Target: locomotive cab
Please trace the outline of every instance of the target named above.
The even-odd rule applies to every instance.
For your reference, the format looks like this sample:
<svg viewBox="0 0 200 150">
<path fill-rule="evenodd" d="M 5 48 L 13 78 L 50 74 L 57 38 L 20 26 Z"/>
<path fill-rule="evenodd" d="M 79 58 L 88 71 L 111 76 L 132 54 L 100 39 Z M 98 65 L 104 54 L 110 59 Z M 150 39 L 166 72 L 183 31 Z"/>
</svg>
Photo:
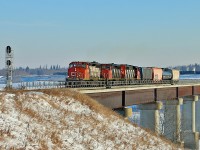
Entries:
<svg viewBox="0 0 200 150">
<path fill-rule="evenodd" d="M 88 80 L 89 78 L 89 63 L 87 62 L 71 62 L 69 65 L 68 72 L 68 76 L 67 80 Z"/>
</svg>

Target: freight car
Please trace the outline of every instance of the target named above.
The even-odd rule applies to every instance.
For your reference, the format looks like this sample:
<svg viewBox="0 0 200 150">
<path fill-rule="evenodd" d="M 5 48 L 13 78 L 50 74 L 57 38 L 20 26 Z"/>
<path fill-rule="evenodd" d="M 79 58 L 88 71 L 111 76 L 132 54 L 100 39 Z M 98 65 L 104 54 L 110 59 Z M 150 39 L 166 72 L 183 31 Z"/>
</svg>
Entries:
<svg viewBox="0 0 200 150">
<path fill-rule="evenodd" d="M 167 68 L 149 67 L 140 67 L 131 65 L 123 64 L 115 64 L 113 63 L 103 64 L 96 62 L 84 62 L 74 61 L 69 64 L 68 72 L 68 76 L 66 79 L 66 86 L 75 87 L 104 86 L 109 87 L 113 86 L 128 85 L 152 84 L 174 84 L 178 83 L 179 79 L 179 72 L 180 71 Z"/>
</svg>

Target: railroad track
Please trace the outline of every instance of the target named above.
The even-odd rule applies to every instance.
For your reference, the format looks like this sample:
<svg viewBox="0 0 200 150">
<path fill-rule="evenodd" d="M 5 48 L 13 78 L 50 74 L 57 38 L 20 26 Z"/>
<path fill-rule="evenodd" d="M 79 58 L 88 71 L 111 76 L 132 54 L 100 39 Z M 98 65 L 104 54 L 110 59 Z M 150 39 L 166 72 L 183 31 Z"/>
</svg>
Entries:
<svg viewBox="0 0 200 150">
<path fill-rule="evenodd" d="M 82 89 L 89 88 L 109 88 L 128 87 L 140 87 L 159 86 L 167 86 L 171 85 L 170 81 L 168 84 L 167 82 L 154 84 L 152 83 L 138 83 L 132 82 L 116 81 L 108 83 L 105 82 L 107 81 L 99 81 L 91 82 L 93 81 L 84 82 L 80 81 L 72 82 L 67 82 L 67 84 L 63 81 L 37 81 L 33 82 L 24 82 L 20 83 L 18 88 L 23 89 L 39 89 L 58 88 L 84 88 Z M 200 79 L 184 79 L 182 80 L 178 80 L 180 81 L 176 84 L 174 85 L 185 85 L 196 84 L 200 84 Z"/>
</svg>

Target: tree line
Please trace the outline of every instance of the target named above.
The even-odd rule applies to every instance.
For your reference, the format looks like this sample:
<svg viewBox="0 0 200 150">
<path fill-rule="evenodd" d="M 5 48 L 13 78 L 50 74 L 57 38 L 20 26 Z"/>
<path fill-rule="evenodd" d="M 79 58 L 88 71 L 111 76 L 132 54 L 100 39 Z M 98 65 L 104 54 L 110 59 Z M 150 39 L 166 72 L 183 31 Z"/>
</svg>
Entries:
<svg viewBox="0 0 200 150">
<path fill-rule="evenodd" d="M 43 66 L 40 65 L 39 67 L 35 68 L 30 68 L 29 66 L 25 67 L 17 67 L 13 69 L 13 75 L 17 76 L 20 75 L 25 75 L 23 76 L 28 75 L 66 75 L 67 71 L 67 68 L 61 67 L 59 66 L 61 65 L 51 65 L 49 68 L 47 65 Z M 0 76 L 6 76 L 6 69 L 4 68 L 5 69 L 0 69 Z"/>
<path fill-rule="evenodd" d="M 200 64 L 195 63 L 195 64 L 184 65 L 176 66 L 175 66 L 171 68 L 177 69 L 181 71 L 200 71 Z"/>
</svg>

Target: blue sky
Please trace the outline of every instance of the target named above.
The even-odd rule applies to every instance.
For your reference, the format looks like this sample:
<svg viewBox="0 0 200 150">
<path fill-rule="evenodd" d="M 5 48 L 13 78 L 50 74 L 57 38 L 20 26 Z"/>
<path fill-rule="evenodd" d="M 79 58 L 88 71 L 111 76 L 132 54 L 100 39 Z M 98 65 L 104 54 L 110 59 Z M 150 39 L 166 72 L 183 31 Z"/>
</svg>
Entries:
<svg viewBox="0 0 200 150">
<path fill-rule="evenodd" d="M 143 1 L 129 0 L 126 1 L 118 0 L 30 0 L 0 0 L 0 68 L 5 67 L 5 46 L 10 45 L 14 50 L 14 63 L 15 67 L 23 66 L 38 67 L 41 65 L 46 65 L 58 64 L 62 66 L 68 66 L 69 62 L 74 61 L 92 61 L 105 62 L 124 63 L 141 66 L 154 66 L 163 67 L 173 65 L 177 65 L 195 63 L 200 63 L 199 59 L 200 53 L 200 1 L 196 0 L 169 0 L 165 1 L 159 0 L 141 0 Z"/>
</svg>

